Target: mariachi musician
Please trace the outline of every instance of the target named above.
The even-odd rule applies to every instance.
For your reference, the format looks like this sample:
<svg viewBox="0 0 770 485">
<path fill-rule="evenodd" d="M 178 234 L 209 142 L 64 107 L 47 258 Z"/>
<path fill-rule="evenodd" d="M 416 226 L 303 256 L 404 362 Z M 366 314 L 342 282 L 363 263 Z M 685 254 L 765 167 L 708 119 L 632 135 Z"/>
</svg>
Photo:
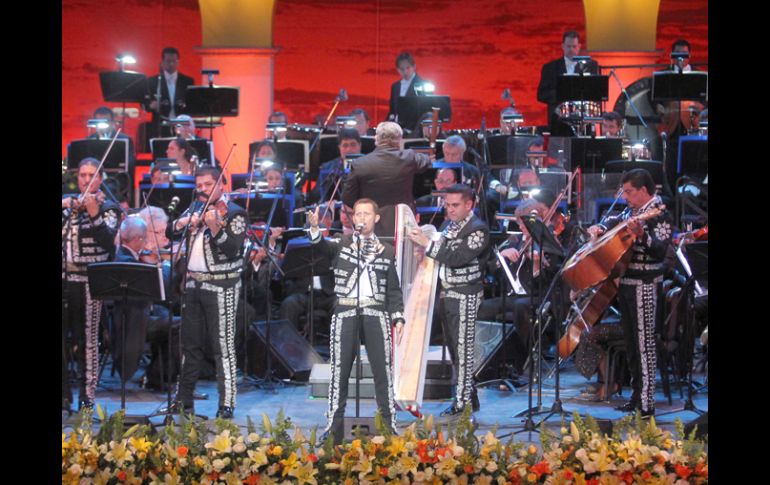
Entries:
<svg viewBox="0 0 770 485">
<path fill-rule="evenodd" d="M 64 308 L 62 314 L 62 407 L 69 409 L 72 398 L 68 377 L 65 345 L 67 334 L 71 333 L 76 352 L 79 389 L 79 407 L 93 407 L 98 376 L 98 331 L 101 317 L 102 301 L 91 299 L 86 271 L 88 264 L 109 261 L 115 251 L 115 241 L 120 215 L 119 207 L 111 201 L 105 199 L 104 193 L 100 191 L 102 176 L 99 171 L 100 161 L 90 157 L 79 162 L 78 177 L 79 198 L 67 197 L 62 199 L 62 291 Z"/>
<path fill-rule="evenodd" d="M 489 244 L 489 227 L 473 213 L 474 193 L 468 185 L 456 184 L 446 188 L 445 208 L 447 220 L 431 240 L 417 227 L 408 234 L 409 239 L 425 248 L 425 255 L 439 262 L 439 274 L 441 289 L 439 304 L 443 333 L 447 341 L 457 380 L 456 394 L 453 403 L 440 415 L 449 416 L 460 414 L 466 405 L 471 405 L 474 413 L 480 406 L 473 381 L 475 332 L 477 312 L 483 296 L 483 279 Z"/>
<path fill-rule="evenodd" d="M 332 261 L 335 279 L 334 291 L 337 297 L 330 332 L 330 356 L 332 377 L 330 382 L 328 420 L 324 433 L 333 435 L 335 444 L 340 444 L 344 436 L 343 420 L 348 392 L 348 382 L 361 336 L 365 344 L 374 379 L 377 405 L 385 427 L 395 432 L 396 417 L 391 366 L 391 325 L 395 330 L 397 344 L 401 339 L 404 322 L 402 292 L 396 269 L 394 248 L 389 244 L 380 242 L 373 230 L 379 217 L 377 203 L 370 199 L 359 199 L 353 206 L 353 220 L 359 230 L 352 236 L 343 236 L 338 239 L 327 240 L 322 237 L 319 228 L 319 208 L 308 214 L 311 243 L 317 245 L 319 253 L 329 256 Z"/>
<path fill-rule="evenodd" d="M 182 369 L 176 403 L 177 411 L 193 412 L 193 395 L 203 361 L 205 349 L 211 348 L 216 365 L 219 399 L 217 417 L 232 419 L 236 402 L 236 385 L 235 381 L 236 361 L 234 340 L 237 302 L 239 297 L 243 264 L 243 248 L 246 235 L 246 214 L 244 209 L 222 197 L 222 184 L 226 182 L 220 169 L 213 167 L 201 167 L 196 173 L 196 199 L 180 218 L 170 223 L 167 229 L 168 237 L 183 237 L 187 242 L 187 263 L 185 288 L 183 297 L 182 342 L 183 354 Z"/>
<path fill-rule="evenodd" d="M 671 242 L 672 229 L 671 218 L 656 193 L 655 184 L 649 172 L 643 169 L 632 169 L 621 178 L 623 196 L 628 208 L 618 216 L 607 219 L 604 223 L 589 227 L 588 232 L 594 238 L 621 223 L 626 223 L 628 228 L 636 237 L 631 249 L 632 255 L 626 273 L 619 279 L 618 298 L 627 351 L 627 362 L 631 372 L 633 393 L 630 400 L 617 409 L 629 412 L 639 409 L 643 417 L 654 416 L 656 364 L 656 336 L 661 324 L 660 295 L 665 270 L 664 259 Z M 646 216 L 641 220 L 636 220 L 640 216 Z"/>
</svg>

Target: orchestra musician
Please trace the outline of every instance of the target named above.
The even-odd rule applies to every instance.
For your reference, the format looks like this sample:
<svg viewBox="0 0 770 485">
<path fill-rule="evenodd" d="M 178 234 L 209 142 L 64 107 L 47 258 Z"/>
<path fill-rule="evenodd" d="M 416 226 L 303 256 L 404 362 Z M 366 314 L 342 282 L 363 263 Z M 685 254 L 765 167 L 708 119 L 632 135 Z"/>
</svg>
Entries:
<svg viewBox="0 0 770 485">
<path fill-rule="evenodd" d="M 479 170 L 476 166 L 464 161 L 464 156 L 467 149 L 465 140 L 460 135 L 451 135 L 446 138 L 442 146 L 443 158 L 436 161 L 438 162 L 457 163 L 462 163 L 462 177 L 460 182 L 473 187 L 477 187 L 481 179 Z"/>
<path fill-rule="evenodd" d="M 630 400 L 617 409 L 629 412 L 639 409 L 645 418 L 654 415 L 655 401 L 656 353 L 656 335 L 661 325 L 661 291 L 665 269 L 664 260 L 671 241 L 672 229 L 671 218 L 656 193 L 655 184 L 649 172 L 643 169 L 634 169 L 625 173 L 621 179 L 623 197 L 628 207 L 620 215 L 609 218 L 603 223 L 587 228 L 591 237 L 595 238 L 624 221 L 628 221 L 628 228 L 636 237 L 632 247 L 632 255 L 627 270 L 619 282 L 618 299 L 626 345 L 628 366 L 631 372 L 633 393 Z M 661 210 L 659 214 L 642 221 L 633 219 L 654 209 Z"/>
<path fill-rule="evenodd" d="M 397 56 L 395 64 L 401 79 L 393 83 L 391 87 L 389 106 L 388 121 L 395 121 L 401 123 L 407 120 L 398 120 L 397 107 L 397 101 L 399 97 L 416 97 L 418 94 L 414 87 L 423 85 L 424 81 L 416 72 L 416 64 L 414 59 L 409 52 L 404 51 Z"/>
<path fill-rule="evenodd" d="M 164 390 L 161 376 L 165 376 L 166 382 L 174 381 L 178 374 L 181 357 L 179 353 L 179 335 L 181 319 L 178 315 L 172 315 L 169 320 L 169 308 L 165 302 L 153 302 L 147 324 L 146 339 L 150 345 L 151 359 L 142 382 L 143 387 L 156 390 Z M 168 217 L 162 207 L 148 206 L 139 211 L 138 215 L 143 219 L 147 227 L 147 235 L 145 239 L 145 245 L 141 254 L 141 261 L 148 264 L 161 264 L 167 299 L 177 303 L 177 296 L 173 291 L 171 283 L 170 242 L 166 235 Z M 172 326 L 171 343 L 169 347 L 169 326 Z"/>
<path fill-rule="evenodd" d="M 145 98 L 144 107 L 146 111 L 152 112 L 152 123 L 153 129 L 150 138 L 165 136 L 174 136 L 170 127 L 164 127 L 161 132 L 160 120 L 173 118 L 180 114 L 184 113 L 186 106 L 186 92 L 188 87 L 195 84 L 193 78 L 178 71 L 180 55 L 178 50 L 174 47 L 165 47 L 162 52 L 159 76 L 152 76 L 147 78 L 147 91 Z M 163 79 L 159 90 L 159 78 Z M 157 98 L 160 91 L 160 99 Z"/>
<path fill-rule="evenodd" d="M 115 301 L 113 310 L 112 345 L 112 352 L 113 366 L 125 381 L 129 380 L 135 373 L 143 353 L 151 304 L 147 302 L 129 302 Z M 144 248 L 148 233 L 148 226 L 141 217 L 133 215 L 124 219 L 119 228 L 120 242 L 114 260 L 118 262 L 141 263 L 141 254 Z M 123 354 L 125 349 L 125 370 L 122 366 Z M 123 343 L 123 328 L 125 324 L 125 343 Z"/>
<path fill-rule="evenodd" d="M 195 179 L 197 197 L 179 219 L 169 223 L 166 234 L 172 237 L 185 237 L 187 244 L 187 268 L 185 288 L 183 297 L 182 344 L 183 355 L 181 376 L 175 406 L 177 411 L 193 412 L 193 395 L 206 350 L 210 350 L 215 361 L 219 397 L 217 417 L 232 419 L 236 403 L 236 357 L 234 344 L 236 312 L 240 292 L 244 242 L 246 235 L 247 218 L 244 209 L 222 197 L 222 184 L 226 182 L 219 168 L 206 166 L 197 170 Z M 206 213 L 200 213 L 206 207 Z"/>
<path fill-rule="evenodd" d="M 460 183 L 446 188 L 445 210 L 447 219 L 433 239 L 429 239 L 419 228 L 415 228 L 407 235 L 412 241 L 426 248 L 425 255 L 436 260 L 439 265 L 439 276 L 441 285 L 439 311 L 443 331 L 453 364 L 457 382 L 455 400 L 441 415 L 448 416 L 459 414 L 466 405 L 470 405 L 475 413 L 480 407 L 473 379 L 474 365 L 474 348 L 477 312 L 483 298 L 483 280 L 489 244 L 489 231 L 487 225 L 473 213 L 474 194 L 471 188 Z"/>
<path fill-rule="evenodd" d="M 529 250 L 524 251 L 523 247 L 531 237 L 525 224 L 520 223 L 519 228 L 523 234 L 522 238 L 499 252 L 507 261 L 512 274 L 517 278 L 526 293 L 506 295 L 504 310 L 503 306 L 503 298 L 499 297 L 483 300 L 478 312 L 478 319 L 486 321 L 497 320 L 497 316 L 503 312 L 511 312 L 518 339 L 514 339 L 515 351 L 513 357 L 514 371 L 521 375 L 523 366 L 531 346 L 529 341 L 532 329 L 531 314 L 532 299 L 540 300 L 540 282 L 544 292 L 562 263 L 561 258 L 550 254 L 541 259 L 540 249 L 535 243 L 531 255 Z M 543 202 L 533 198 L 522 199 L 516 208 L 515 215 L 519 220 L 526 216 L 535 215 L 541 220 L 545 218 L 548 208 Z M 505 292 L 509 289 L 506 284 Z"/>
<path fill-rule="evenodd" d="M 601 129 L 602 135 L 609 138 L 623 138 L 623 133 L 624 119 L 620 114 L 614 111 L 609 111 L 602 114 Z"/>
<path fill-rule="evenodd" d="M 96 139 L 111 140 L 116 134 L 114 115 L 113 111 L 107 107 L 103 106 L 96 109 L 93 114 L 92 118 L 104 120 L 108 123 L 108 128 L 97 128 L 95 132 L 88 136 L 89 139 Z M 127 140 L 128 144 L 129 172 L 132 173 L 133 168 L 135 161 L 135 149 L 133 139 L 125 133 L 122 132 L 117 135 L 117 140 Z"/>
<path fill-rule="evenodd" d="M 115 251 L 115 242 L 121 212 L 116 204 L 106 198 L 101 190 L 102 176 L 98 171 L 100 160 L 89 157 L 80 161 L 78 169 L 78 181 L 79 197 L 62 197 L 62 293 L 63 299 L 62 352 L 62 407 L 68 409 L 73 400 L 69 384 L 66 356 L 70 353 L 66 350 L 67 335 L 71 334 L 77 365 L 79 392 L 79 408 L 93 407 L 98 375 L 98 332 L 101 318 L 102 302 L 91 298 L 87 276 L 87 264 L 110 261 Z"/>
<path fill-rule="evenodd" d="M 583 68 L 579 62 L 574 61 L 573 57 L 579 54 L 581 46 L 579 33 L 573 30 L 563 33 L 562 42 L 563 57 L 549 62 L 543 65 L 537 92 L 537 101 L 547 104 L 547 112 L 549 123 L 549 129 L 552 136 L 573 136 L 569 125 L 561 122 L 555 108 L 559 105 L 556 96 L 557 78 L 565 74 L 598 74 L 598 66 L 595 61 L 589 61 Z"/>
<path fill-rule="evenodd" d="M 391 327 L 395 327 L 396 343 L 400 342 L 404 323 L 401 287 L 396 271 L 394 247 L 380 241 L 374 233 L 375 223 L 379 217 L 377 203 L 370 199 L 360 199 L 353 204 L 353 221 L 359 231 L 353 235 L 327 240 L 321 236 L 319 228 L 319 208 L 308 214 L 311 242 L 318 245 L 318 250 L 331 257 L 336 282 L 334 289 L 337 299 L 330 330 L 330 355 L 332 376 L 330 381 L 328 419 L 324 435 L 332 434 L 335 444 L 340 444 L 344 438 L 343 421 L 348 391 L 348 382 L 359 342 L 363 339 L 374 378 L 377 406 L 385 426 L 395 432 L 396 418 L 391 359 Z M 357 307 L 361 312 L 360 326 L 357 316 Z"/>
<path fill-rule="evenodd" d="M 194 175 L 197 167 L 197 152 L 187 140 L 181 137 L 178 137 L 171 140 L 168 145 L 166 152 L 167 157 L 174 159 L 179 166 L 183 175 Z"/>
<path fill-rule="evenodd" d="M 350 116 L 354 117 L 356 121 L 356 129 L 360 136 L 375 136 L 375 129 L 369 126 L 370 120 L 368 114 L 364 109 L 360 108 L 356 108 L 351 111 Z"/>
<path fill-rule="evenodd" d="M 345 179 L 345 163 L 347 155 L 361 153 L 361 141 L 359 131 L 352 128 L 344 128 L 338 131 L 338 148 L 341 156 L 324 163 L 320 167 L 318 179 L 315 187 L 311 192 L 311 200 L 314 200 L 323 202 L 328 201 L 334 191 L 336 183 L 340 178 Z M 342 196 L 342 186 L 339 186 L 334 197 L 335 200 L 341 200 Z"/>
</svg>

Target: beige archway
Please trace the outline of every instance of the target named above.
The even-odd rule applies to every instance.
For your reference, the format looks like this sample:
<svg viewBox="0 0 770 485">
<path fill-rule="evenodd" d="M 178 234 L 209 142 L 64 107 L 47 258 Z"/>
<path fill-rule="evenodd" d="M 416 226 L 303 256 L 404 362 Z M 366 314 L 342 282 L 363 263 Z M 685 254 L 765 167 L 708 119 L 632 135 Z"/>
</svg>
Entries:
<svg viewBox="0 0 770 485">
<path fill-rule="evenodd" d="M 225 127 L 215 129 L 215 145 L 216 155 L 223 164 L 233 142 L 237 145 L 228 169 L 230 173 L 246 172 L 248 168 L 248 143 L 264 137 L 266 122 L 273 106 L 274 78 L 274 59 L 278 49 L 274 48 L 272 31 L 275 5 L 275 0 L 199 0 L 202 30 L 202 45 L 194 49 L 201 57 L 203 69 L 218 69 L 221 73 L 214 79 L 217 85 L 235 86 L 240 87 L 239 116 L 224 119 Z M 202 79 L 201 84 L 207 84 L 207 79 Z"/>
</svg>

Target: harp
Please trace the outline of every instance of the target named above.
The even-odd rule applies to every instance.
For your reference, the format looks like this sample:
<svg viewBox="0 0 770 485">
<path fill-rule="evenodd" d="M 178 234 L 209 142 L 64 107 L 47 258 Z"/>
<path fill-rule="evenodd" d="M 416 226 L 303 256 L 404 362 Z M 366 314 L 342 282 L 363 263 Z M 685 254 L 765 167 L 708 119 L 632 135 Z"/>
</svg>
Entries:
<svg viewBox="0 0 770 485">
<path fill-rule="evenodd" d="M 412 242 L 406 236 L 411 229 L 418 227 L 413 212 L 407 205 L 399 204 L 396 209 L 396 219 L 394 245 L 396 254 L 396 265 L 403 293 L 405 326 L 401 342 L 394 348 L 394 393 L 396 402 L 403 408 L 418 416 L 418 410 L 422 403 L 427 363 L 427 357 L 438 277 L 438 263 L 431 258 L 424 257 L 424 248 Z M 434 226 L 428 225 L 420 227 L 428 237 L 437 230 Z"/>
</svg>

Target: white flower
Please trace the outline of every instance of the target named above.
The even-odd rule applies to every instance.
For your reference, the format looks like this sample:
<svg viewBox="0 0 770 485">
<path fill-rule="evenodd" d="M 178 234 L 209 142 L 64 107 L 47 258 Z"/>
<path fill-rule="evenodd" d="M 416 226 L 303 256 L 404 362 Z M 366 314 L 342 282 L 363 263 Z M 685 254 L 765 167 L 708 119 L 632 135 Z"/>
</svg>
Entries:
<svg viewBox="0 0 770 485">
<path fill-rule="evenodd" d="M 382 445 L 385 441 L 385 437 L 380 435 L 378 435 L 371 439 L 372 443 L 373 443 L 377 445 Z"/>
<path fill-rule="evenodd" d="M 494 473 L 498 468 L 498 466 L 496 462 L 492 461 L 490 461 L 485 468 L 485 469 L 491 473 Z"/>
<path fill-rule="evenodd" d="M 233 447 L 233 451 L 236 453 L 242 453 L 246 450 L 246 446 L 244 443 L 238 442 Z"/>
<path fill-rule="evenodd" d="M 259 441 L 261 439 L 260 438 L 259 434 L 251 432 L 247 437 L 249 443 L 255 443 Z"/>
<path fill-rule="evenodd" d="M 82 469 L 79 464 L 76 463 L 69 467 L 68 472 L 69 474 L 73 475 L 78 476 L 82 474 Z"/>
</svg>

